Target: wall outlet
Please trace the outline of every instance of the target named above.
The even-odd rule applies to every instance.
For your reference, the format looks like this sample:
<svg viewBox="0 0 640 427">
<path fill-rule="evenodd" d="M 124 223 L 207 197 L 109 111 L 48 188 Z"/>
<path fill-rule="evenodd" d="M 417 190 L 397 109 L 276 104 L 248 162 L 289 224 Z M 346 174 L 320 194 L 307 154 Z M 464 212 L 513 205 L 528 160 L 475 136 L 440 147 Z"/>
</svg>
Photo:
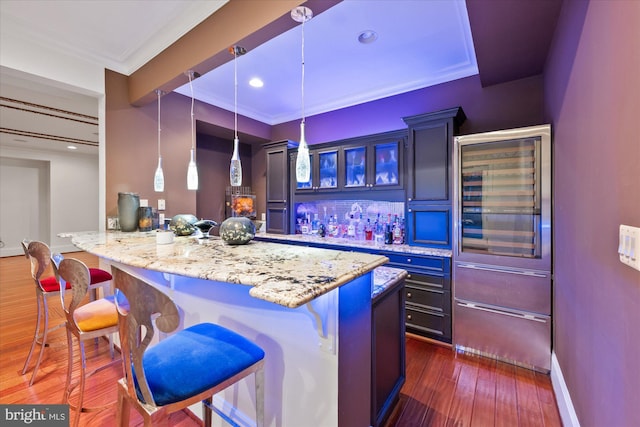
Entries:
<svg viewBox="0 0 640 427">
<path fill-rule="evenodd" d="M 158 210 L 162 211 L 165 210 L 165 200 L 163 199 L 158 199 Z"/>
<path fill-rule="evenodd" d="M 142 207 L 147 207 L 149 206 L 148 201 L 148 199 L 140 199 L 140 201 L 139 206 Z"/>
<path fill-rule="evenodd" d="M 640 271 L 640 228 L 626 225 L 620 225 L 619 232 L 619 242 L 618 253 L 621 262 L 630 266 L 635 269 Z"/>
</svg>

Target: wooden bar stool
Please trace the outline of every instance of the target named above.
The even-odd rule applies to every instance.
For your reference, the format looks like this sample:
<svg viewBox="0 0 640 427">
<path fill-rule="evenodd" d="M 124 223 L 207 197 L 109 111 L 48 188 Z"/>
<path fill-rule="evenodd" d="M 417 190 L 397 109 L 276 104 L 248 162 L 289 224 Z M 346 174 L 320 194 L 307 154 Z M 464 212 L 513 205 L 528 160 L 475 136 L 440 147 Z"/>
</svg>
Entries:
<svg viewBox="0 0 640 427">
<path fill-rule="evenodd" d="M 86 360 L 84 342 L 90 340 L 118 332 L 118 315 L 113 299 L 101 298 L 81 305 L 89 289 L 91 278 L 89 268 L 81 261 L 71 258 L 65 258 L 60 263 L 58 270 L 61 283 L 71 284 L 71 302 L 65 301 L 65 293 L 60 294 L 63 308 L 66 318 L 66 325 L 68 349 L 68 369 L 63 401 L 69 403 L 71 408 L 76 411 L 74 426 L 78 425 L 81 412 L 89 412 L 101 410 L 111 405 L 88 408 L 83 405 L 86 378 L 116 363 L 120 363 L 120 359 L 114 360 L 95 369 L 88 373 L 86 371 Z M 71 382 L 73 367 L 73 336 L 78 340 L 80 355 L 80 374 L 78 382 L 73 384 Z M 80 385 L 77 403 L 73 404 L 69 401 L 72 390 Z"/>
<path fill-rule="evenodd" d="M 47 339 L 48 333 L 65 325 L 63 321 L 49 329 L 48 297 L 60 295 L 60 284 L 52 254 L 49 246 L 42 242 L 36 241 L 23 240 L 21 243 L 26 257 L 30 260 L 31 270 L 31 275 L 34 281 L 37 305 L 37 318 L 32 343 L 23 367 L 22 375 L 26 374 L 33 353 L 37 344 L 40 344 L 40 351 L 30 379 L 29 386 L 33 385 L 44 354 L 44 348 L 49 345 Z M 90 271 L 92 288 L 103 287 L 110 287 L 112 275 L 105 270 L 93 268 Z M 53 274 L 44 277 L 44 272 L 49 272 L 53 267 Z M 71 286 L 67 284 L 64 291 L 69 290 Z"/>
<path fill-rule="evenodd" d="M 167 333 L 175 331 L 180 324 L 180 315 L 174 302 L 166 295 L 147 283 L 112 266 L 116 289 L 121 349 L 125 375 L 118 383 L 118 408 L 116 426 L 128 426 L 131 405 L 144 417 L 144 426 L 168 425 L 168 415 L 201 401 L 203 405 L 204 426 L 211 426 L 213 410 L 228 422 L 233 422 L 212 406 L 212 396 L 251 374 L 255 373 L 256 425 L 262 427 L 264 423 L 264 351 L 252 342 L 232 331 L 218 325 L 204 322 L 182 330 L 150 347 L 154 334 L 154 323 L 158 330 Z M 120 304 L 125 299 L 130 302 L 130 306 Z"/>
</svg>

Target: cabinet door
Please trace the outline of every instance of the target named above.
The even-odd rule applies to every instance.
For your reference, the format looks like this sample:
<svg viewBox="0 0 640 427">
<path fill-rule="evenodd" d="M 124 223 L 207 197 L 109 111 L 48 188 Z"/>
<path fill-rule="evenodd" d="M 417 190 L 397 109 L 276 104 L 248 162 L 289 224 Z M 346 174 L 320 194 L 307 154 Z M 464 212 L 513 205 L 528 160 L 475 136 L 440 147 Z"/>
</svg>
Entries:
<svg viewBox="0 0 640 427">
<path fill-rule="evenodd" d="M 404 138 L 386 139 L 382 141 L 374 141 L 360 145 L 343 147 L 344 157 L 344 189 L 359 190 L 369 189 L 374 190 L 394 190 L 403 188 L 403 154 Z"/>
<path fill-rule="evenodd" d="M 267 203 L 285 203 L 287 199 L 288 187 L 288 161 L 287 146 L 270 149 L 266 151 L 267 189 Z"/>
<path fill-rule="evenodd" d="M 450 133 L 448 120 L 411 129 L 411 136 L 408 157 L 410 162 L 408 172 L 408 195 L 409 201 L 445 201 L 450 199 L 450 180 L 451 166 Z"/>
<path fill-rule="evenodd" d="M 367 175 L 368 151 L 368 145 L 362 145 L 358 146 L 343 147 L 344 157 L 344 189 L 362 189 L 367 188 L 369 179 Z"/>
<path fill-rule="evenodd" d="M 372 153 L 372 171 L 369 184 L 372 189 L 393 189 L 402 188 L 403 184 L 403 152 L 404 140 L 391 141 L 372 144 L 371 155 Z"/>
<path fill-rule="evenodd" d="M 451 249 L 451 237 L 452 231 L 451 216 L 451 206 L 446 204 L 436 205 L 411 204 L 407 209 L 406 224 L 406 232 L 407 242 L 411 245 L 433 247 L 447 249 Z"/>
</svg>

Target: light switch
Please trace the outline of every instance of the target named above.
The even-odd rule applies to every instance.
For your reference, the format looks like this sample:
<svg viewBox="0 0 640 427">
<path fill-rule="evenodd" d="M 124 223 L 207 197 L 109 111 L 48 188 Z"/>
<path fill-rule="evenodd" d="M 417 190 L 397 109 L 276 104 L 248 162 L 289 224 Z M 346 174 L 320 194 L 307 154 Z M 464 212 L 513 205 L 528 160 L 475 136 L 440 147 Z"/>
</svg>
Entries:
<svg viewBox="0 0 640 427">
<path fill-rule="evenodd" d="M 162 211 L 165 210 L 165 200 L 163 199 L 158 199 L 158 210 Z"/>
<path fill-rule="evenodd" d="M 619 242 L 618 253 L 621 262 L 630 266 L 635 269 L 640 271 L 640 228 L 626 225 L 620 225 L 619 232 Z"/>
</svg>

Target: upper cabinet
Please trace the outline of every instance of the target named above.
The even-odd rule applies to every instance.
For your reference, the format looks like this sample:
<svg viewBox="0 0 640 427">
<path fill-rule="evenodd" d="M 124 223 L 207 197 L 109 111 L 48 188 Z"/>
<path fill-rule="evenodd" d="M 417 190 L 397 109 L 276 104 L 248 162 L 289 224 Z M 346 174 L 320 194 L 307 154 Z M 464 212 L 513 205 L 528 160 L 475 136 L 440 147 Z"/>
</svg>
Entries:
<svg viewBox="0 0 640 427">
<path fill-rule="evenodd" d="M 328 192 L 386 190 L 404 190 L 404 148 L 406 141 L 406 131 L 395 131 L 387 133 L 349 139 L 315 146 L 310 149 L 311 163 L 311 178 L 309 182 L 305 183 L 296 182 L 293 175 L 294 192 L 298 195 L 311 193 Z"/>
<path fill-rule="evenodd" d="M 311 180 L 305 183 L 299 182 L 295 182 L 295 189 L 296 193 L 301 193 L 317 191 L 334 191 L 338 189 L 338 180 L 339 148 L 326 148 L 322 149 L 310 149 Z"/>
<path fill-rule="evenodd" d="M 388 134 L 384 134 L 367 138 L 363 140 L 343 145 L 343 166 L 342 171 L 345 190 L 394 190 L 403 188 L 404 174 L 404 145 L 406 138 L 406 132 L 396 132 Z"/>
<path fill-rule="evenodd" d="M 460 126 L 467 117 L 460 107 L 450 109 L 404 118 L 409 128 L 407 155 L 406 234 L 408 244 L 448 249 L 452 248 L 452 215 L 453 171 L 452 166 L 453 136 L 457 134 Z"/>
<path fill-rule="evenodd" d="M 409 127 L 409 136 L 407 158 L 407 201 L 433 201 L 443 202 L 450 201 L 452 193 L 452 157 L 453 137 L 466 118 L 462 108 L 458 107 L 445 110 L 403 118 Z"/>
</svg>

